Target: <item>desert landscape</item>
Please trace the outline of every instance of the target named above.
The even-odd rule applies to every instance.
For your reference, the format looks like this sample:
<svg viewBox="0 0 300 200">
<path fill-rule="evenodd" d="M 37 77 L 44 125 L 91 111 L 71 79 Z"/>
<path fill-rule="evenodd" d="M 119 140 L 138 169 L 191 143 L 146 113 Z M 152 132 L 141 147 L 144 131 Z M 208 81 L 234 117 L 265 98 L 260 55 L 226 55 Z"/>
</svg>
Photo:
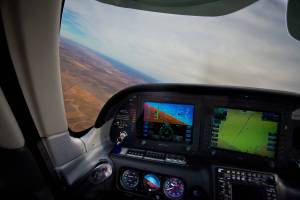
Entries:
<svg viewBox="0 0 300 200">
<path fill-rule="evenodd" d="M 66 114 L 69 126 L 72 131 L 77 132 L 81 131 L 94 125 L 96 118 L 106 101 L 116 92 L 129 86 L 148 82 L 147 78 L 142 76 L 137 77 L 137 73 L 126 72 L 126 68 L 122 70 L 122 66 L 116 66 L 104 58 L 100 56 L 100 54 L 73 41 L 65 38 L 61 37 L 60 44 L 60 57 L 61 73 L 64 99 Z"/>
</svg>

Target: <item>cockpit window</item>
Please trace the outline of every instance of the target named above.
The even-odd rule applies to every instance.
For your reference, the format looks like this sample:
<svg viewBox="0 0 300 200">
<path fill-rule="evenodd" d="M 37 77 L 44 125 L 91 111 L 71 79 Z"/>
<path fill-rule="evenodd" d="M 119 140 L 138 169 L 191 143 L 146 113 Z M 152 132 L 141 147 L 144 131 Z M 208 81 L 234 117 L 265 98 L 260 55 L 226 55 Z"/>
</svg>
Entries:
<svg viewBox="0 0 300 200">
<path fill-rule="evenodd" d="M 231 14 L 216 17 L 175 15 L 117 7 L 109 5 L 93 0 L 65 0 L 61 26 L 60 48 L 61 70 L 66 112 L 70 129 L 76 132 L 92 126 L 101 108 L 113 94 L 128 86 L 145 83 L 186 83 L 242 86 L 300 92 L 300 66 L 300 42 L 292 38 L 287 30 L 286 19 L 287 0 L 261 0 Z"/>
</svg>

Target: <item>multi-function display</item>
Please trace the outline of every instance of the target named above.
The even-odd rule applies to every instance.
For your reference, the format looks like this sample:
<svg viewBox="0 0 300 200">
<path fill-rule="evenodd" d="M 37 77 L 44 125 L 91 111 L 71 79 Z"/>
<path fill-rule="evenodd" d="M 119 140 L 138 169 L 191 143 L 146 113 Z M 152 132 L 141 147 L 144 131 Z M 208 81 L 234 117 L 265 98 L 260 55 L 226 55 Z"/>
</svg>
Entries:
<svg viewBox="0 0 300 200">
<path fill-rule="evenodd" d="M 247 110 L 226 108 L 227 107 L 218 107 L 214 109 L 212 121 L 212 125 L 211 129 L 212 131 L 211 146 L 216 148 L 234 151 L 245 153 L 252 154 L 260 156 L 273 158 L 275 155 L 278 132 L 279 118 L 280 118 L 278 114 L 271 112 L 264 112 Z"/>
</svg>

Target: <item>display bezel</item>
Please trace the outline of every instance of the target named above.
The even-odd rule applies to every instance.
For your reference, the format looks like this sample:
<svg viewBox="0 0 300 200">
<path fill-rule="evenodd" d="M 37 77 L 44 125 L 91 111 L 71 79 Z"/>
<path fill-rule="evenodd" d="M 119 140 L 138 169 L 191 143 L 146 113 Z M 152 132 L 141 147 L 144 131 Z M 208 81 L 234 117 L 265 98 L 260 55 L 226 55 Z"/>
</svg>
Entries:
<svg viewBox="0 0 300 200">
<path fill-rule="evenodd" d="M 143 139 L 156 141 L 161 142 L 168 142 L 172 143 L 181 144 L 191 145 L 193 142 L 194 135 L 195 129 L 194 131 L 195 118 L 195 114 L 196 108 L 195 104 L 181 103 L 183 102 L 177 103 L 179 102 L 171 102 L 153 101 L 143 101 L 143 105 L 142 122 L 144 123 L 145 121 L 144 116 L 145 112 L 144 107 L 145 103 L 149 102 L 152 103 L 170 104 L 177 105 L 184 105 L 193 106 L 192 123 L 191 128 L 192 126 L 191 133 L 191 141 L 189 143 L 181 142 L 170 141 L 164 140 L 155 139 L 148 137 L 150 138 L 143 137 L 143 134 L 140 134 L 139 137 Z M 144 126 L 142 129 L 142 133 L 144 130 Z"/>
<path fill-rule="evenodd" d="M 278 115 L 279 119 L 277 123 L 277 128 L 276 143 L 273 157 L 259 155 L 254 153 L 247 153 L 247 152 L 231 150 L 232 149 L 221 148 L 211 145 L 212 139 L 212 122 L 211 122 L 214 116 L 214 114 L 211 115 L 209 120 L 210 120 L 209 130 L 210 134 L 210 138 L 209 147 L 213 150 L 221 151 L 226 153 L 233 153 L 239 155 L 249 156 L 258 158 L 262 158 L 267 159 L 274 160 L 276 159 L 278 154 L 278 150 L 280 135 L 282 117 L 280 112 L 272 110 L 268 110 L 264 109 L 240 106 L 217 105 L 216 105 L 215 105 L 212 110 L 214 111 L 214 109 L 219 108 L 224 108 L 238 110 L 243 110 L 255 112 L 266 112 L 273 113 L 277 115 Z"/>
</svg>

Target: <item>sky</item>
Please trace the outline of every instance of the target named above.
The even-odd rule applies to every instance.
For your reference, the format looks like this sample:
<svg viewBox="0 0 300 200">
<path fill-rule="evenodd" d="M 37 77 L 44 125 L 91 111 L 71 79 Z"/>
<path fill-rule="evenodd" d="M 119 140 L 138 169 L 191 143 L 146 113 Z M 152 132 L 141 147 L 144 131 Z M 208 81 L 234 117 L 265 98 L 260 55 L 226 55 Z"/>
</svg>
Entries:
<svg viewBox="0 0 300 200">
<path fill-rule="evenodd" d="M 287 29 L 286 18 L 287 0 L 260 0 L 249 6 L 233 13 L 223 16 L 213 17 L 187 16 L 152 12 L 123 8 L 105 4 L 94 0 L 66 0 L 63 15 L 61 31 L 61 36 L 75 41 L 89 48 L 113 58 L 161 82 L 168 83 L 191 83 L 242 86 L 300 92 L 300 42 L 290 36 Z"/>
</svg>

